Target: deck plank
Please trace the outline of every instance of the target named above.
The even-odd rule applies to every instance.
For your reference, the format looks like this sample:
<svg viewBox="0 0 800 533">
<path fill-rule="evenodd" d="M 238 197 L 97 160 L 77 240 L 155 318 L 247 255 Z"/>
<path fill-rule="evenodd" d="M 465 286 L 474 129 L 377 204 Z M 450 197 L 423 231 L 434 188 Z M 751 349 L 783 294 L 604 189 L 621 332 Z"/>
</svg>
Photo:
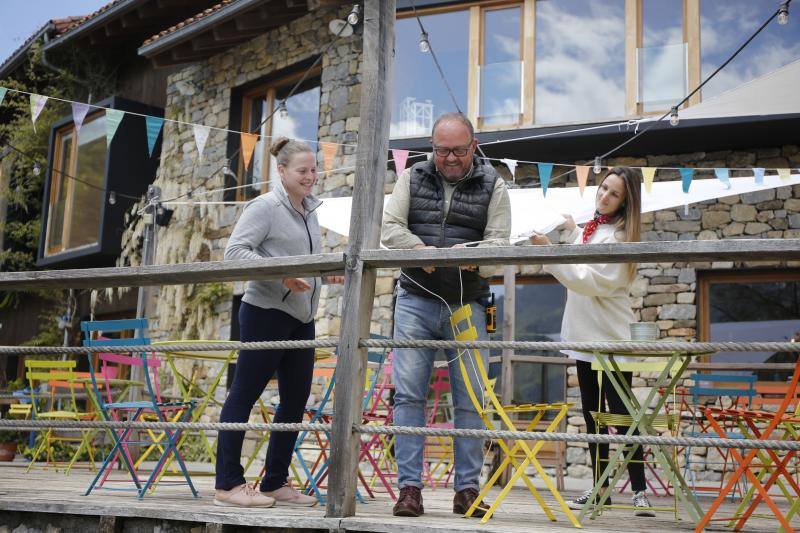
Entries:
<svg viewBox="0 0 800 533">
<path fill-rule="evenodd" d="M 393 517 L 391 513 L 392 501 L 384 494 L 377 494 L 376 499 L 357 506 L 357 516 L 343 519 L 326 518 L 324 506 L 302 509 L 281 507 L 259 510 L 221 508 L 213 505 L 213 478 L 204 476 L 193 478 L 201 497 L 194 499 L 185 485 L 160 485 L 153 494 L 139 501 L 133 492 L 101 490 L 87 496 L 82 495 L 92 476 L 88 470 L 73 471 L 69 476 L 51 469 L 35 469 L 26 474 L 23 463 L 0 466 L 0 511 L 65 514 L 69 515 L 134 517 L 167 520 L 276 528 L 312 529 L 390 533 L 404 533 L 458 531 L 533 533 L 573 529 L 562 513 L 556 513 L 557 522 L 550 522 L 526 490 L 515 488 L 489 523 L 483 525 L 477 520 L 465 519 L 452 513 L 452 490 L 443 488 L 424 491 L 426 513 L 422 519 Z M 595 520 L 584 522 L 585 532 L 619 532 L 624 524 L 624 531 L 692 531 L 693 525 L 685 518 L 677 523 L 671 513 L 658 513 L 656 518 L 633 517 L 631 510 L 611 509 Z M 747 524 L 747 531 L 770 533 L 776 531 L 777 521 L 753 517 Z M 650 497 L 654 505 L 670 505 L 671 499 Z M 727 531 L 722 524 L 714 524 L 710 530 Z M 629 499 L 629 495 L 615 495 L 618 502 Z M 705 507 L 711 502 L 705 498 L 700 504 Z M 575 497 L 575 492 L 566 491 L 565 496 Z M 732 511 L 732 506 L 726 503 L 725 510 Z M 552 500 L 544 491 L 543 495 L 552 504 Z"/>
</svg>

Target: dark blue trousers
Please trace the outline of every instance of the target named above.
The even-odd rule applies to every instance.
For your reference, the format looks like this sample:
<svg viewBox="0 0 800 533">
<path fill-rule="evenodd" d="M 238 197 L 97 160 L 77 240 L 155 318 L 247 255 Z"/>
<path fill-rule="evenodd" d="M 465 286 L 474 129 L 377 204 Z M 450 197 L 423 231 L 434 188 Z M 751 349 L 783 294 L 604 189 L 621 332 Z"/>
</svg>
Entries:
<svg viewBox="0 0 800 533">
<path fill-rule="evenodd" d="M 300 349 L 296 350 L 251 350 L 241 351 L 237 361 L 233 382 L 221 413 L 220 422 L 247 422 L 252 409 L 271 378 L 277 373 L 280 402 L 272 422 L 281 423 L 296 423 L 302 421 L 304 409 L 310 393 L 314 362 L 314 349 Z M 289 340 L 312 340 L 315 336 L 314 322 L 303 323 L 282 311 L 271 309 L 264 309 L 242 302 L 239 313 L 240 337 L 242 342 Z M 241 462 L 241 453 L 245 432 L 233 431 L 221 431 L 218 438 L 216 464 L 216 488 L 226 490 L 245 483 L 244 471 Z M 261 483 L 261 491 L 275 491 L 286 483 L 298 432 L 271 432 L 265 463 L 266 473 Z"/>
</svg>

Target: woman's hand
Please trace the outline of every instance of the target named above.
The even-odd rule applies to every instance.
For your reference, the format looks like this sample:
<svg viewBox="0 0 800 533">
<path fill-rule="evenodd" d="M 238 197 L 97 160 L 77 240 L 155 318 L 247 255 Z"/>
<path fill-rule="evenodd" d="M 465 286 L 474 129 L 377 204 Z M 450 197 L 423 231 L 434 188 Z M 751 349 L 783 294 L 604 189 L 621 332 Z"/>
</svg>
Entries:
<svg viewBox="0 0 800 533">
<path fill-rule="evenodd" d="M 328 276 L 326 281 L 330 284 L 343 284 L 344 282 L 344 276 L 336 275 L 332 276 Z"/>
<path fill-rule="evenodd" d="M 565 218 L 565 222 L 562 225 L 564 228 L 570 231 L 574 231 L 577 227 L 575 222 L 573 218 L 570 214 L 563 214 L 561 215 Z"/>
<path fill-rule="evenodd" d="M 529 238 L 530 243 L 534 245 L 549 245 L 552 243 L 547 236 L 539 233 L 533 233 Z"/>
<path fill-rule="evenodd" d="M 312 289 L 311 285 L 305 280 L 301 278 L 285 278 L 282 282 L 284 286 L 289 290 L 293 292 L 304 292 Z"/>
</svg>

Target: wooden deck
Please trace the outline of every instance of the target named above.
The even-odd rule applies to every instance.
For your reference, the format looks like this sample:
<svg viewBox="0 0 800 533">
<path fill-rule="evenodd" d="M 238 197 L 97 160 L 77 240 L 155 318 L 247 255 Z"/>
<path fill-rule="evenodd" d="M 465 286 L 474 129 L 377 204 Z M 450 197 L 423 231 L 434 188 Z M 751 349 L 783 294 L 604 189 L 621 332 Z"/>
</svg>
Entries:
<svg viewBox="0 0 800 533">
<path fill-rule="evenodd" d="M 242 531 L 244 526 L 256 526 L 265 531 L 288 530 L 352 531 L 396 533 L 459 531 L 504 532 L 541 532 L 573 530 L 566 518 L 558 514 L 559 522 L 549 522 L 525 489 L 515 489 L 494 517 L 484 526 L 474 519 L 465 519 L 452 513 L 452 489 L 424 490 L 426 512 L 423 518 L 398 518 L 391 515 L 392 501 L 385 495 L 379 495 L 377 499 L 358 505 L 357 516 L 345 519 L 325 518 L 323 506 L 306 509 L 276 507 L 264 510 L 232 509 L 213 506 L 213 477 L 197 476 L 193 478 L 200 492 L 200 498 L 192 498 L 186 486 L 160 485 L 153 494 L 140 501 L 130 492 L 102 490 L 87 497 L 83 493 L 92 476 L 86 470 L 74 471 L 68 476 L 53 470 L 36 469 L 26 474 L 23 462 L 0 466 L 0 531 L 14 529 L 21 521 L 28 525 L 49 515 L 49 521 L 62 520 L 59 531 L 86 530 L 86 524 L 97 524 L 100 531 L 129 531 L 131 522 L 136 522 L 136 531 Z M 694 527 L 686 520 L 676 523 L 673 514 L 662 512 L 655 518 L 634 517 L 631 510 L 611 509 L 595 520 L 586 520 L 585 531 L 660 531 L 691 531 Z M 746 531 L 773 532 L 778 528 L 776 521 L 754 517 L 748 522 Z M 653 505 L 670 505 L 671 499 L 651 498 Z M 629 494 L 615 496 L 616 503 L 629 503 Z M 69 527 L 78 517 L 84 521 L 82 526 Z M 563 495 L 573 497 L 580 491 L 568 490 Z M 713 530 L 727 530 L 718 523 Z M 706 506 L 709 500 L 703 499 L 700 504 Z M 800 528 L 800 519 L 795 519 Z"/>
</svg>

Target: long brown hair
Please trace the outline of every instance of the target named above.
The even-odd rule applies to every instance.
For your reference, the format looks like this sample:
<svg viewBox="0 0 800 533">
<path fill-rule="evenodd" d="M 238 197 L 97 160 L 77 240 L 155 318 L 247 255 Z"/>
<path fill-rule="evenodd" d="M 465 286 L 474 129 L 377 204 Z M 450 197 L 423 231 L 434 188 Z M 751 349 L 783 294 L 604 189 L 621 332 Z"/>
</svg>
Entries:
<svg viewBox="0 0 800 533">
<path fill-rule="evenodd" d="M 617 224 L 617 231 L 624 234 L 623 242 L 639 242 L 641 238 L 641 173 L 629 167 L 612 167 L 605 175 L 599 185 L 610 175 L 616 175 L 623 180 L 625 187 L 625 199 L 619 212 L 620 218 Z M 637 263 L 628 263 L 628 275 L 631 282 L 635 277 L 638 267 Z"/>
</svg>

